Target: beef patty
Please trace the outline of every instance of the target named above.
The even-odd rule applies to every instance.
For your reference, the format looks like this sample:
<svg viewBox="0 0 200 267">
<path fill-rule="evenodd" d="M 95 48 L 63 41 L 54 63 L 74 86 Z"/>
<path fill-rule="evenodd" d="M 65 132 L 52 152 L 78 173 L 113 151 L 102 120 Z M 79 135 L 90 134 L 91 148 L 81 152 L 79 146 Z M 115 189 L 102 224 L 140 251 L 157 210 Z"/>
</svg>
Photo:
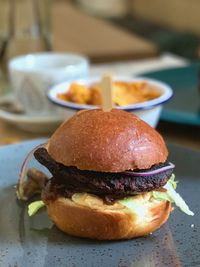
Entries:
<svg viewBox="0 0 200 267">
<path fill-rule="evenodd" d="M 43 191 L 43 198 L 47 200 L 56 198 L 58 195 L 66 197 L 70 197 L 74 193 L 81 192 L 85 192 L 94 194 L 99 196 L 103 198 L 108 202 L 112 202 L 112 200 L 144 192 L 148 192 L 160 188 L 166 184 L 172 173 L 174 169 L 167 170 L 161 173 L 156 174 L 149 176 L 134 176 L 130 174 L 130 172 L 117 173 L 101 172 L 82 170 L 80 170 L 73 166 L 69 167 L 57 162 L 50 156 L 45 148 L 40 148 L 35 151 L 34 155 L 36 159 L 50 171 L 53 176 L 47 183 Z M 168 165 L 170 163 L 163 163 L 152 166 L 149 170 L 136 170 L 138 173 L 142 171 L 147 171 L 156 169 L 160 167 Z"/>
</svg>

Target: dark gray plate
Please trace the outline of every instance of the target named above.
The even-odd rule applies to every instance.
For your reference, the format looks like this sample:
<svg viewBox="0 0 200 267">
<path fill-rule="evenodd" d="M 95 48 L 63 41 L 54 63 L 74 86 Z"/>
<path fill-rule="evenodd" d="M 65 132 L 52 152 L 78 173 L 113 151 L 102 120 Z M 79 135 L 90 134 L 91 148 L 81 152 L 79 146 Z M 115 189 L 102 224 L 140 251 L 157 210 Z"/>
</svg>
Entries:
<svg viewBox="0 0 200 267">
<path fill-rule="evenodd" d="M 195 213 L 194 217 L 188 216 L 184 214 L 177 209 L 173 212 L 168 222 L 160 229 L 148 237 L 140 238 L 134 240 L 117 242 L 101 242 L 76 238 L 64 234 L 49 222 L 45 210 L 42 211 L 30 218 L 27 215 L 27 204 L 16 202 L 14 186 L 18 178 L 19 171 L 23 160 L 26 154 L 37 144 L 43 142 L 40 140 L 7 146 L 0 149 L 0 166 L 1 170 L 0 175 L 0 266 L 5 267 L 9 266 L 12 267 L 58 266 L 81 267 L 86 266 L 105 267 L 119 266 L 123 267 L 128 266 L 137 267 L 188 266 L 200 266 L 200 221 L 199 204 L 200 198 L 199 194 L 200 186 L 200 152 L 193 151 L 179 146 L 173 145 L 169 145 L 170 155 L 170 160 L 176 164 L 176 176 L 179 181 L 178 190 Z M 35 160 L 29 164 L 36 166 Z"/>
</svg>

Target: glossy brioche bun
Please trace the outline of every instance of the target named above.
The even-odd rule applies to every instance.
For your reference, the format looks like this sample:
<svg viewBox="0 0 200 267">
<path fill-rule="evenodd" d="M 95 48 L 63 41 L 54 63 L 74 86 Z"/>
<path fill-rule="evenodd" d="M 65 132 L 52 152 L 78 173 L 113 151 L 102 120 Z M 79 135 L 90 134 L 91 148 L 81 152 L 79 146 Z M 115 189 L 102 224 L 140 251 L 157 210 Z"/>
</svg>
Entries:
<svg viewBox="0 0 200 267">
<path fill-rule="evenodd" d="M 152 198 L 150 201 L 144 201 L 145 198 L 149 198 L 149 193 L 141 194 L 137 196 L 141 205 L 143 212 L 137 211 L 134 213 L 124 206 L 120 204 L 106 205 L 101 203 L 102 200 L 97 197 L 93 196 L 92 201 L 89 194 L 83 193 L 84 196 L 79 200 L 60 197 L 54 201 L 50 201 L 46 202 L 48 214 L 51 219 L 59 229 L 66 233 L 75 236 L 103 240 L 109 240 L 130 239 L 135 237 L 144 236 L 158 229 L 161 225 L 165 223 L 169 216 L 171 211 L 171 204 L 167 201 L 159 201 Z"/>
<path fill-rule="evenodd" d="M 168 154 L 168 152 L 164 141 L 160 134 L 153 128 L 133 114 L 120 110 L 114 109 L 109 112 L 105 112 L 101 110 L 89 110 L 79 112 L 70 119 L 62 124 L 55 132 L 50 139 L 47 148 L 49 154 L 54 160 L 67 166 L 74 166 L 82 170 L 89 170 L 105 172 L 122 172 L 126 170 L 137 169 L 135 168 L 144 169 L 149 168 L 153 165 L 166 161 Z"/>
</svg>

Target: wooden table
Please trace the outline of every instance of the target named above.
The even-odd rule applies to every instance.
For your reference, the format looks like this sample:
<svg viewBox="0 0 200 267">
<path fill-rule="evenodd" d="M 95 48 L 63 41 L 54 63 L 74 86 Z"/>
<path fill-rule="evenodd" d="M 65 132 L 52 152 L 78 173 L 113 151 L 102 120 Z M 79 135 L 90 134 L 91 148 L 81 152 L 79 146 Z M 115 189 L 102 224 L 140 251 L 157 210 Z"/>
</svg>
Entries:
<svg viewBox="0 0 200 267">
<path fill-rule="evenodd" d="M 109 61 L 138 59 L 150 57 L 158 55 L 158 49 L 156 45 L 135 34 L 130 33 L 101 19 L 97 19 L 82 12 L 73 5 L 65 2 L 58 1 L 53 4 L 52 13 L 53 50 L 59 51 L 68 51 L 81 53 L 89 57 L 92 62 L 104 62 Z"/>
<path fill-rule="evenodd" d="M 7 123 L 1 119 L 0 120 L 0 145 L 4 145 L 8 144 L 17 143 L 22 141 L 29 140 L 37 138 L 46 137 L 50 136 L 51 133 L 47 134 L 30 133 L 26 131 L 21 130 L 15 126 L 11 124 Z"/>
<path fill-rule="evenodd" d="M 91 62 L 104 62 L 122 60 L 131 60 L 157 56 L 159 52 L 157 46 L 153 43 L 133 33 L 131 33 L 107 21 L 88 15 L 76 7 L 76 5 L 68 1 L 59 1 L 52 1 L 51 10 L 51 25 L 50 29 L 49 40 L 52 40 L 52 50 L 60 52 L 72 52 L 82 54 L 88 57 Z M 27 1 L 18 1 L 16 4 L 16 12 L 14 17 L 13 15 L 15 33 L 9 40 L 4 58 L 8 59 L 20 54 L 24 54 L 34 52 L 39 52 L 43 51 L 47 48 L 43 38 L 35 37 L 31 38 L 32 25 L 36 24 L 33 10 L 29 4 L 25 3 Z M 0 41 L 0 55 L 1 53 L 1 46 L 5 43 Z M 51 45 L 48 43 L 48 50 Z"/>
</svg>

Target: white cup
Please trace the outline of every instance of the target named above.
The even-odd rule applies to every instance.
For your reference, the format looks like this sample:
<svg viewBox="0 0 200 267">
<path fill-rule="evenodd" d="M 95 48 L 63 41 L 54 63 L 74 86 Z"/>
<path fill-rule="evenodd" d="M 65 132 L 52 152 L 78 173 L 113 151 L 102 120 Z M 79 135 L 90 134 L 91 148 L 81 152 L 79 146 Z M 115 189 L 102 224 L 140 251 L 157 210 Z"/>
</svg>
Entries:
<svg viewBox="0 0 200 267">
<path fill-rule="evenodd" d="M 37 114 L 46 115 L 55 114 L 55 112 L 58 112 L 58 108 L 49 101 L 47 97 L 47 91 L 51 86 L 64 81 L 70 81 L 81 78 L 85 78 L 88 76 L 89 62 L 86 58 L 80 55 L 68 53 L 60 53 L 48 52 L 46 53 L 35 53 L 21 56 L 11 59 L 8 64 L 9 76 L 11 84 L 13 90 L 14 98 L 22 107 L 25 113 L 29 115 L 39 115 Z"/>
</svg>

